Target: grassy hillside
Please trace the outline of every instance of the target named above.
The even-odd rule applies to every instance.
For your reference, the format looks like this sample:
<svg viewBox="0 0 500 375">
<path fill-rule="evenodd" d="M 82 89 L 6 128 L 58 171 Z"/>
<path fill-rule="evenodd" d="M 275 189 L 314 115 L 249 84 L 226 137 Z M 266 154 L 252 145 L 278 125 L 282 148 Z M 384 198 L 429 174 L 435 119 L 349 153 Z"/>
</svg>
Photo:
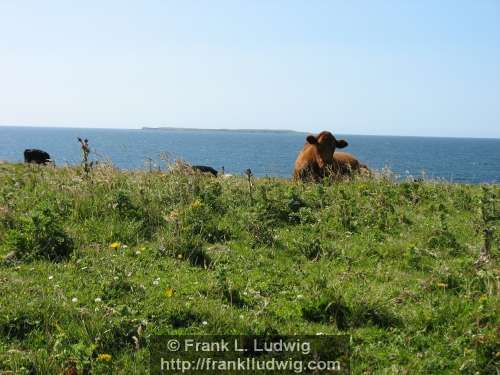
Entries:
<svg viewBox="0 0 500 375">
<path fill-rule="evenodd" d="M 498 235 L 499 186 L 475 186 L 428 182 L 394 182 L 383 179 L 346 181 L 333 184 L 296 184 L 284 179 L 256 179 L 250 185 L 244 177 L 220 179 L 171 173 L 120 172 L 104 166 L 85 176 L 79 168 L 58 168 L 18 165 L 0 165 L 0 255 L 4 258 L 0 267 L 0 369 L 19 372 L 60 373 L 64 368 L 91 369 L 93 373 L 142 373 L 147 367 L 149 337 L 162 333 L 225 334 L 328 334 L 345 333 L 352 336 L 352 373 L 467 373 L 494 373 L 499 360 Z M 489 250 L 476 265 L 487 231 L 493 234 L 486 244 Z"/>
</svg>

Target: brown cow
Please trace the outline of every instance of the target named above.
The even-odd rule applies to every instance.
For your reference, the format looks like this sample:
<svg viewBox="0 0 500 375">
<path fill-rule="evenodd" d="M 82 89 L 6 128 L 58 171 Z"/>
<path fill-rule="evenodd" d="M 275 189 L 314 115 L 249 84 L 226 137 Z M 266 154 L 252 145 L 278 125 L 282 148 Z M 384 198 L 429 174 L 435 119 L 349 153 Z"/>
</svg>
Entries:
<svg viewBox="0 0 500 375">
<path fill-rule="evenodd" d="M 358 159 L 354 156 L 346 152 L 334 152 L 338 148 L 344 148 L 349 144 L 343 139 L 337 140 L 329 131 L 324 131 L 315 136 L 311 135 L 306 138 L 307 142 L 297 158 L 295 162 L 294 178 L 298 180 L 313 180 L 317 181 L 328 175 L 349 175 L 353 172 L 356 172 L 363 168 L 369 169 L 364 165 L 359 163 Z"/>
<path fill-rule="evenodd" d="M 344 140 L 337 140 L 331 132 L 323 131 L 316 136 L 310 135 L 306 138 L 306 143 L 295 161 L 294 178 L 298 180 L 313 180 L 317 181 L 328 175 L 334 166 L 333 161 L 333 156 L 336 148 L 344 148 L 349 144 Z"/>
</svg>

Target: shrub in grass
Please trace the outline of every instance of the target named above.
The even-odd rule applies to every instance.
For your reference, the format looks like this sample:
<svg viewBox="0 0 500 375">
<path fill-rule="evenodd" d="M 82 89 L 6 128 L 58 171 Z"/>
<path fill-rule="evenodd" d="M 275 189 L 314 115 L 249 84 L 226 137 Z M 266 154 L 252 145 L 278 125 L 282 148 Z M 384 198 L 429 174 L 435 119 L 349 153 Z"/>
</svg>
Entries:
<svg viewBox="0 0 500 375">
<path fill-rule="evenodd" d="M 120 190 L 115 193 L 113 197 L 112 204 L 113 209 L 117 210 L 120 216 L 131 218 L 137 218 L 141 217 L 141 213 L 139 209 L 133 204 L 132 200 L 127 192 L 122 190 Z"/>
<path fill-rule="evenodd" d="M 358 302 L 352 308 L 352 312 L 351 323 L 353 327 L 359 327 L 372 325 L 381 328 L 386 328 L 398 326 L 402 323 L 400 320 L 394 313 L 381 303 L 367 302 Z"/>
<path fill-rule="evenodd" d="M 68 257 L 73 250 L 73 240 L 64 230 L 62 226 L 61 220 L 51 207 L 43 207 L 35 210 L 30 214 L 22 217 L 16 221 L 15 228 L 8 231 L 6 241 L 6 246 L 9 251 L 14 251 L 17 258 L 29 261 L 39 259 L 46 259 L 58 261 Z"/>
<path fill-rule="evenodd" d="M 459 242 L 453 232 L 449 229 L 446 218 L 446 214 L 443 212 L 441 212 L 440 219 L 440 227 L 436 228 L 432 233 L 428 241 L 429 248 L 436 249 L 449 250 L 451 255 L 457 255 L 463 252 L 464 248 Z"/>
<path fill-rule="evenodd" d="M 307 302 L 302 308 L 302 315 L 304 319 L 313 322 L 328 324 L 329 323 L 335 323 L 338 329 L 343 330 L 348 328 L 352 312 L 345 302 L 342 296 L 336 295 L 331 295 L 327 294 L 318 299 Z"/>
<path fill-rule="evenodd" d="M 178 308 L 171 312 L 168 317 L 168 322 L 175 328 L 186 328 L 196 324 L 199 324 L 206 319 L 204 316 L 198 312 L 190 308 Z"/>
<path fill-rule="evenodd" d="M 325 252 L 321 243 L 319 230 L 313 226 L 304 226 L 299 229 L 308 229 L 306 230 L 302 230 L 297 232 L 296 238 L 292 239 L 292 249 L 296 252 L 303 255 L 310 260 L 316 260 L 320 258 Z"/>
<path fill-rule="evenodd" d="M 277 242 L 275 231 L 272 219 L 266 216 L 264 211 L 253 210 L 247 213 L 245 222 L 246 228 L 250 236 L 252 247 L 255 248 L 261 246 L 265 246 L 274 247 Z"/>
<path fill-rule="evenodd" d="M 318 299 L 307 302 L 302 308 L 302 315 L 305 320 L 325 324 L 334 323 L 339 330 L 345 330 L 349 328 L 368 326 L 372 325 L 382 328 L 394 327 L 400 325 L 400 321 L 398 317 L 384 305 L 380 303 L 352 301 L 348 304 L 341 295 L 327 293 Z"/>
<path fill-rule="evenodd" d="M 119 278 L 116 280 L 114 280 L 105 287 L 103 294 L 103 299 L 106 300 L 118 299 L 123 297 L 134 291 L 134 290 L 138 288 L 134 288 L 134 284 L 130 282 L 123 278 Z"/>
<path fill-rule="evenodd" d="M 194 266 L 205 268 L 210 268 L 212 265 L 212 260 L 203 247 L 203 242 L 198 236 L 184 236 L 167 238 L 161 248 L 162 255 L 168 255 L 181 260 L 187 260 Z"/>
<path fill-rule="evenodd" d="M 6 230 L 13 227 L 14 225 L 14 220 L 13 216 L 8 207 L 0 205 L 0 241 L 1 243 L 4 239 Z"/>
<path fill-rule="evenodd" d="M 256 199 L 257 210 L 261 212 L 265 217 L 276 225 L 284 224 L 288 223 L 295 224 L 300 222 L 300 217 L 299 212 L 301 208 L 306 207 L 306 204 L 295 187 L 283 186 L 271 183 L 267 185 L 259 185 L 258 193 Z"/>
<path fill-rule="evenodd" d="M 226 267 L 222 266 L 217 271 L 217 288 L 220 293 L 225 300 L 230 304 L 239 307 L 243 307 L 247 305 L 250 305 L 243 296 L 239 289 L 234 286 L 231 282 L 228 277 L 228 273 Z"/>
<path fill-rule="evenodd" d="M 207 181 L 205 178 L 205 184 L 195 191 L 195 195 L 213 212 L 221 214 L 225 212 L 225 203 L 222 197 L 223 190 L 220 181 L 211 178 Z"/>
<path fill-rule="evenodd" d="M 0 322 L 0 335 L 7 338 L 12 339 L 22 340 L 31 332 L 42 327 L 42 317 L 38 314 L 29 310 L 28 312 L 20 313 L 19 315 L 10 317 L 4 317 Z"/>
<path fill-rule="evenodd" d="M 144 322 L 138 319 L 131 318 L 121 316 L 123 317 L 115 317 L 109 320 L 103 328 L 103 331 L 97 342 L 97 348 L 99 352 L 112 353 L 125 349 L 131 349 L 143 343 L 143 338 L 140 333 L 144 328 Z"/>
<path fill-rule="evenodd" d="M 340 190 L 340 198 L 337 203 L 339 208 L 339 216 L 343 227 L 347 230 L 351 232 L 355 232 L 358 230 L 360 213 L 359 209 L 358 204 L 355 199 L 351 195 L 347 194 L 345 190 Z"/>
<path fill-rule="evenodd" d="M 414 245 L 410 245 L 403 255 L 405 260 L 408 267 L 421 271 L 428 271 L 432 269 L 432 262 L 435 258 L 435 254 L 427 250 L 427 251 L 423 250 L 419 248 Z"/>
<path fill-rule="evenodd" d="M 194 236 L 198 236 L 205 241 L 212 243 L 223 241 L 225 241 L 228 235 L 219 225 L 219 216 L 214 213 L 212 208 L 199 199 L 196 199 L 188 206 L 182 212 L 180 216 L 180 228 L 181 236 L 186 238 Z"/>
</svg>

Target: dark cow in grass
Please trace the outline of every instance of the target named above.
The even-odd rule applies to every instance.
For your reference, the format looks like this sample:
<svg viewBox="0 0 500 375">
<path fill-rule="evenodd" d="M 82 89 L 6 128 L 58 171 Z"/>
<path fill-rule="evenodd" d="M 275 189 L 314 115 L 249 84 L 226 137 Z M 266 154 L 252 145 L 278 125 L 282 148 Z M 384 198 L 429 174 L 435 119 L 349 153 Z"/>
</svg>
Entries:
<svg viewBox="0 0 500 375">
<path fill-rule="evenodd" d="M 203 173 L 209 173 L 216 177 L 218 176 L 218 171 L 213 168 L 209 166 L 195 165 L 193 165 L 192 168 L 193 170 L 202 172 Z"/>
<path fill-rule="evenodd" d="M 334 167 L 334 154 L 336 149 L 345 147 L 349 144 L 344 140 L 337 140 L 331 132 L 327 131 L 323 131 L 316 136 L 310 135 L 306 138 L 306 143 L 295 161 L 294 176 L 295 180 L 309 180 L 318 181 L 331 173 Z"/>
<path fill-rule="evenodd" d="M 25 163 L 46 164 L 51 163 L 52 161 L 49 154 L 46 152 L 42 150 L 36 149 L 26 149 L 24 152 L 24 159 Z"/>
</svg>

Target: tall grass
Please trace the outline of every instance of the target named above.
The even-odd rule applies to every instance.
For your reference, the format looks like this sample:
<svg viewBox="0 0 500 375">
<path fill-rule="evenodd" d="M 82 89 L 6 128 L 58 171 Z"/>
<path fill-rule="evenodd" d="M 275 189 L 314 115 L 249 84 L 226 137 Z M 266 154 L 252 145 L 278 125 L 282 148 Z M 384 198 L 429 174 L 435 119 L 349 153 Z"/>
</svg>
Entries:
<svg viewBox="0 0 500 375">
<path fill-rule="evenodd" d="M 118 171 L 108 164 L 85 170 L 71 167 L 58 168 L 0 164 L 0 253 L 4 258 L 0 268 L 0 371 L 57 373 L 69 368 L 96 373 L 140 373 L 146 371 L 149 337 L 162 333 L 303 334 L 327 334 L 346 333 L 352 336 L 354 373 L 494 373 L 499 357 L 498 338 L 498 186 L 475 186 L 426 181 L 397 183 L 387 178 L 361 178 L 334 183 L 302 184 L 283 179 L 242 177 L 216 178 L 174 170 L 170 173 Z"/>
</svg>

